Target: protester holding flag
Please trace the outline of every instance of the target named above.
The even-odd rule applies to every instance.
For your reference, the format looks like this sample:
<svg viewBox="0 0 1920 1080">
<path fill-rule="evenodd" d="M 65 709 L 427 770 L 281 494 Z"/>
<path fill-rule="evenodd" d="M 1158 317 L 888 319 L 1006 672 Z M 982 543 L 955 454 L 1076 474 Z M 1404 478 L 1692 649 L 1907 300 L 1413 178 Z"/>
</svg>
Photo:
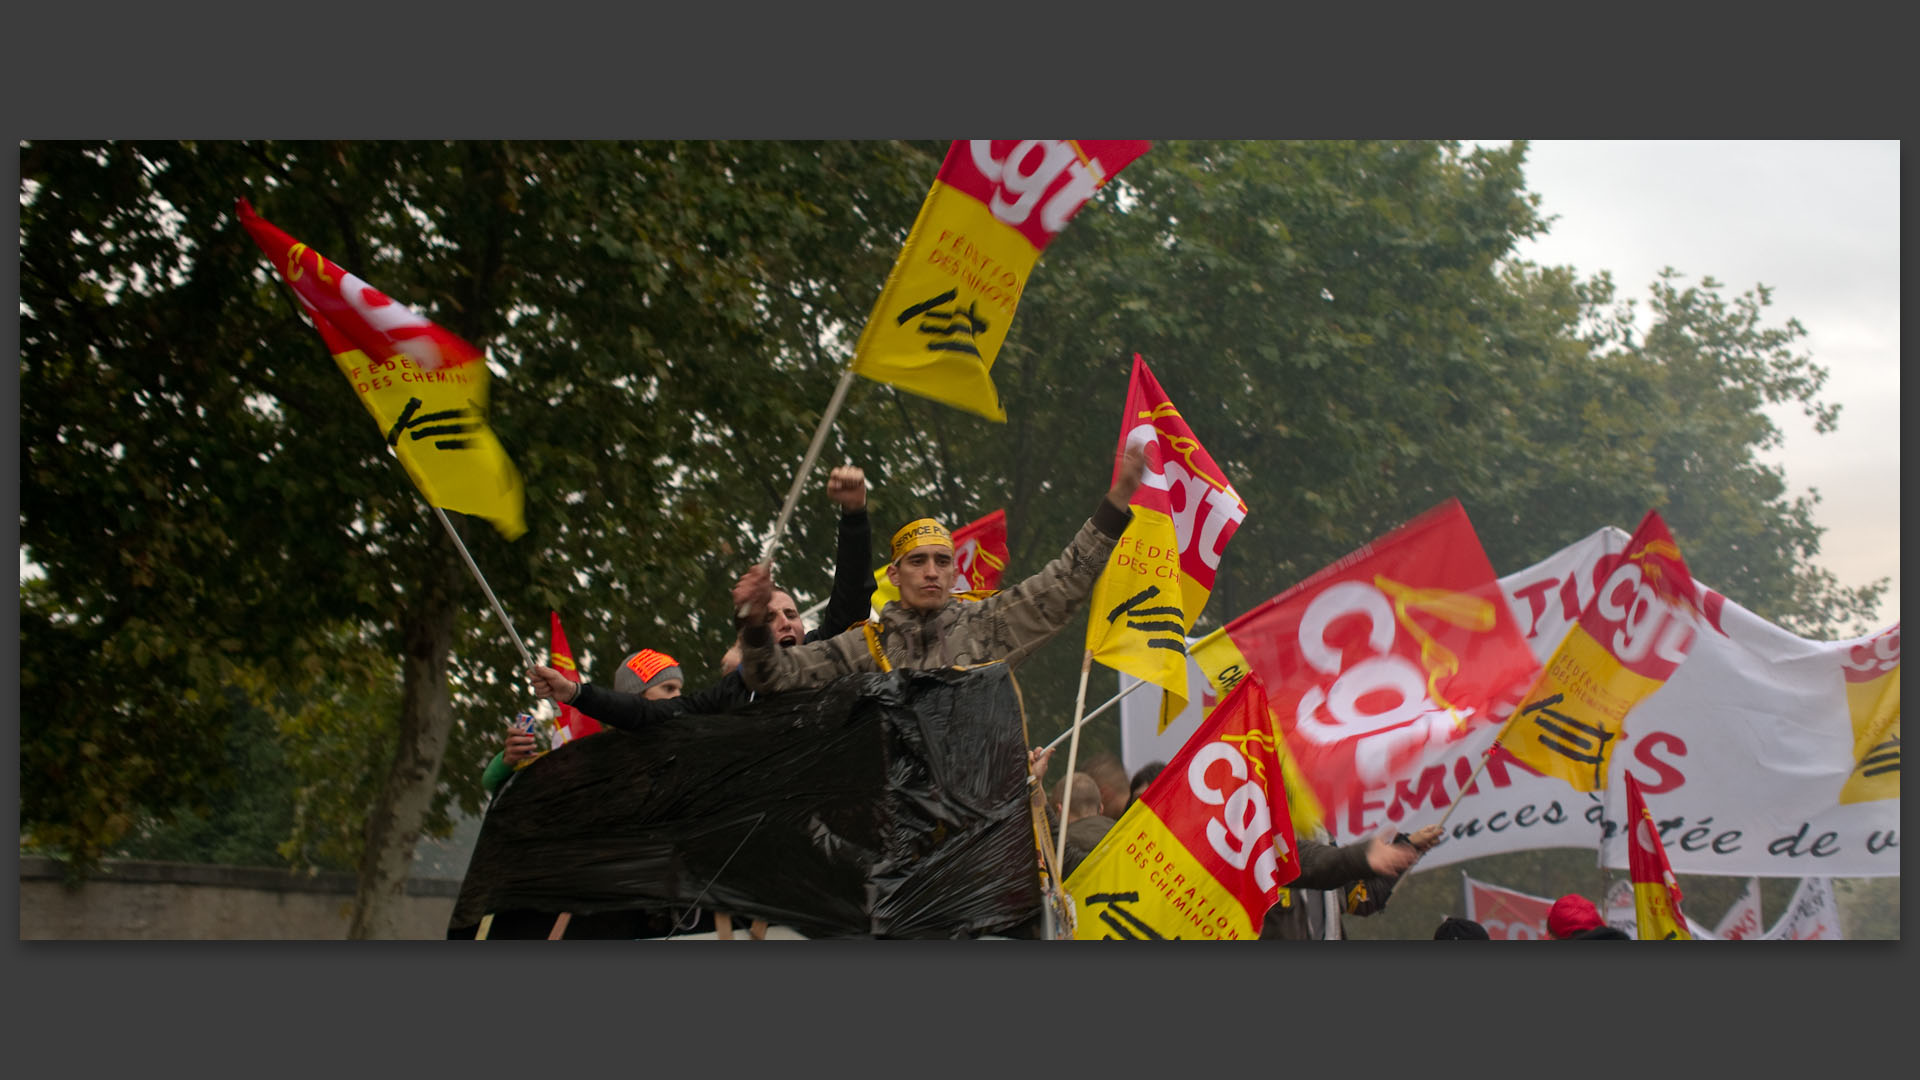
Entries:
<svg viewBox="0 0 1920 1080">
<path fill-rule="evenodd" d="M 1437 844 L 1443 835 L 1437 825 L 1428 825 L 1410 835 L 1381 832 L 1347 845 L 1335 846 L 1317 838 L 1301 838 L 1298 843 L 1301 874 L 1291 885 L 1281 888 L 1278 898 L 1265 914 L 1259 936 L 1263 940 L 1313 940 L 1324 936 L 1325 917 L 1323 891 L 1340 891 L 1344 913 L 1363 917 L 1382 911 L 1395 884 L 1425 852 Z"/>
<path fill-rule="evenodd" d="M 862 632 L 780 650 L 764 619 L 774 593 L 766 567 L 757 565 L 741 577 L 732 594 L 737 609 L 746 613 L 740 624 L 744 658 L 740 670 L 748 687 L 763 692 L 819 687 L 849 674 L 906 669 L 961 667 L 999 661 L 1017 664 L 1064 628 L 1084 602 L 1131 517 L 1126 505 L 1141 484 L 1147 458 L 1139 447 L 1130 447 L 1106 497 L 1060 556 L 1023 582 L 978 603 L 965 603 L 951 595 L 954 567 L 952 535 L 930 517 L 911 522 L 894 534 L 889 577 L 901 590 L 901 600 L 887 604 L 876 623 L 863 624 Z"/>
<path fill-rule="evenodd" d="M 870 609 L 873 581 L 869 575 L 871 535 L 864 470 L 850 465 L 833 469 L 828 480 L 828 495 L 841 509 L 833 590 L 819 628 L 809 631 L 790 592 L 774 588 L 764 617 L 768 634 L 782 649 L 827 639 L 859 623 Z M 569 679 L 555 668 L 537 666 L 530 672 L 537 695 L 578 708 L 583 714 L 614 727 L 633 730 L 673 716 L 723 714 L 739 709 L 755 697 L 737 670 L 729 670 L 717 684 L 669 699 L 650 699 L 635 692 L 623 692 L 617 681 L 613 691 Z"/>
<path fill-rule="evenodd" d="M 626 658 L 614 677 L 615 692 L 650 701 L 669 701 L 681 698 L 684 681 L 682 669 L 673 657 L 652 649 L 643 649 Z M 496 791 L 512 772 L 539 755 L 536 736 L 529 732 L 515 732 L 508 737 L 505 749 L 490 762 L 483 774 L 483 787 L 490 794 Z"/>
</svg>

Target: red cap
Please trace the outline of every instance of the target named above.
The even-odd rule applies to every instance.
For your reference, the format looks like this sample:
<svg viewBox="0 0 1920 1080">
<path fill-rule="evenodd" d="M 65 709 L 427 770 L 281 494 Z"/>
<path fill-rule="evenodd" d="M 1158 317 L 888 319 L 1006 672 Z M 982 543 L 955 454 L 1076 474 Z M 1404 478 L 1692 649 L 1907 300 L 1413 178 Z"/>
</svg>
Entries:
<svg viewBox="0 0 1920 1080">
<path fill-rule="evenodd" d="M 1567 939 L 1578 933 L 1603 926 L 1604 922 L 1593 903 L 1583 896 L 1576 894 L 1567 894 L 1555 901 L 1549 913 L 1547 924 L 1549 933 L 1556 939 Z"/>
</svg>

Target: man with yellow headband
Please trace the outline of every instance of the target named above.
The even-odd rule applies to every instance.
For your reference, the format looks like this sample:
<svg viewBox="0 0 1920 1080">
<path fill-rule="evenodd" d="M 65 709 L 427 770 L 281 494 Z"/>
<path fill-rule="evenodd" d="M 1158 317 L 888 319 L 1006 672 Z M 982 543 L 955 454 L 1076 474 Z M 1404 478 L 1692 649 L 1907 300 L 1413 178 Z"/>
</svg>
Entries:
<svg viewBox="0 0 1920 1080">
<path fill-rule="evenodd" d="M 998 661 L 1016 665 L 1065 627 L 1083 606 L 1132 515 L 1127 505 L 1141 481 L 1146 461 L 1139 446 L 1129 446 L 1112 488 L 1063 552 L 1037 574 L 980 602 L 964 602 L 950 593 L 954 578 L 954 549 L 950 533 L 933 519 L 914 520 L 894 534 L 888 576 L 901 595 L 859 632 L 780 650 L 764 624 L 773 589 L 768 571 L 758 564 L 741 577 L 732 594 L 737 612 L 741 612 L 742 676 L 749 688 L 761 692 L 814 688 L 849 674 L 905 669 L 962 667 Z"/>
</svg>

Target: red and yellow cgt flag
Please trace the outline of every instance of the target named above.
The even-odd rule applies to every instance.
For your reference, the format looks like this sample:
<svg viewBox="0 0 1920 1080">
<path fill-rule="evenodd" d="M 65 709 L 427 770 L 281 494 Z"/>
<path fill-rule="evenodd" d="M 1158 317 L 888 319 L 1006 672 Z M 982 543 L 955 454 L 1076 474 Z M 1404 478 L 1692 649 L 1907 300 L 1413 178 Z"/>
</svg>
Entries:
<svg viewBox="0 0 1920 1080">
<path fill-rule="evenodd" d="M 480 351 L 402 304 L 396 302 L 263 219 L 242 198 L 237 205 L 240 221 L 289 285 L 396 456 L 430 505 L 486 518 L 509 540 L 525 533 L 522 480 L 486 421 L 489 370 Z"/>
<path fill-rule="evenodd" d="M 578 683 L 582 681 L 572 652 L 557 612 L 550 612 L 551 621 L 548 665 L 570 680 Z M 559 704 L 557 717 L 554 722 L 555 731 L 554 746 L 600 731 L 602 726 L 598 721 L 584 715 L 571 705 Z"/>
<path fill-rule="evenodd" d="M 1658 829 L 1645 802 L 1637 781 L 1629 771 L 1626 775 L 1628 802 L 1627 812 L 1630 822 L 1629 875 L 1633 886 L 1639 940 L 1691 940 L 1692 936 L 1680 908 L 1682 894 L 1660 839 Z"/>
<path fill-rule="evenodd" d="M 1299 860 L 1280 779 L 1277 741 L 1264 691 L 1257 679 L 1245 679 L 1216 709 L 1064 883 L 1075 906 L 1076 939 L 1172 939 L 1252 940 L 1280 890 L 1299 875 Z"/>
<path fill-rule="evenodd" d="M 1146 141 L 1028 140 L 961 140 L 953 143 L 856 347 L 852 369 L 862 376 L 999 421 L 1006 420 L 989 373 L 1039 253 L 1096 191 L 1149 147 Z"/>
<path fill-rule="evenodd" d="M 1086 647 L 1102 664 L 1159 685 L 1164 691 L 1160 730 L 1187 705 L 1186 636 L 1209 598 L 1223 551 L 1248 512 L 1245 504 L 1169 400 L 1140 356 L 1136 353 L 1115 461 L 1115 476 L 1128 446 L 1146 446 L 1149 466 L 1130 503 L 1133 515 L 1092 592 Z"/>
<path fill-rule="evenodd" d="M 1462 506 L 1451 499 L 1230 622 L 1219 639 L 1194 654 L 1214 685 L 1224 688 L 1252 673 L 1265 683 L 1284 735 L 1288 760 L 1320 806 L 1337 809 L 1367 790 L 1399 780 L 1432 746 L 1457 740 L 1511 708 L 1539 671 Z"/>
<path fill-rule="evenodd" d="M 1007 530 L 1004 510 L 999 509 L 953 532 L 955 575 L 951 591 L 964 597 L 981 598 L 998 590 L 1008 558 Z M 876 611 L 899 599 L 899 589 L 888 579 L 887 568 L 884 564 L 875 573 L 876 589 L 871 602 Z"/>
<path fill-rule="evenodd" d="M 1520 762 L 1542 773 L 1563 778 L 1577 791 L 1590 792 L 1605 789 L 1613 744 L 1618 740 L 1628 711 L 1666 682 L 1685 658 L 1695 637 L 1695 616 L 1700 610 L 1698 591 L 1665 522 L 1650 509 L 1625 548 L 1598 576 L 1603 582 L 1568 632 L 1500 735 L 1499 742 Z"/>
</svg>

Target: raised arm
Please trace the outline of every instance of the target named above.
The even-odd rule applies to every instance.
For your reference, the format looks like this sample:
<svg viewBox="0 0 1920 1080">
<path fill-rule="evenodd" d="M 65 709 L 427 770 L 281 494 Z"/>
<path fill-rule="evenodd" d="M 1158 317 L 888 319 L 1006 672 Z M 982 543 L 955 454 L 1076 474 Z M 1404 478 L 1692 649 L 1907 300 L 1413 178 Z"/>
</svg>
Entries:
<svg viewBox="0 0 1920 1080">
<path fill-rule="evenodd" d="M 820 641 L 839 634 L 868 617 L 875 585 L 872 563 L 871 525 L 866 505 L 867 491 L 863 470 L 852 465 L 833 469 L 828 482 L 828 495 L 842 508 L 838 529 L 834 582 L 827 606 L 817 627 L 806 635 L 804 642 Z"/>
<path fill-rule="evenodd" d="M 998 658 L 1016 664 L 1079 617 L 1113 549 L 1132 517 L 1127 505 L 1140 484 L 1145 462 L 1144 453 L 1135 445 L 1128 448 L 1112 487 L 1061 554 L 1032 576 L 980 603 L 965 616 L 970 620 L 986 620 L 995 627 L 992 638 L 1012 645 L 1006 655 Z"/>
</svg>

